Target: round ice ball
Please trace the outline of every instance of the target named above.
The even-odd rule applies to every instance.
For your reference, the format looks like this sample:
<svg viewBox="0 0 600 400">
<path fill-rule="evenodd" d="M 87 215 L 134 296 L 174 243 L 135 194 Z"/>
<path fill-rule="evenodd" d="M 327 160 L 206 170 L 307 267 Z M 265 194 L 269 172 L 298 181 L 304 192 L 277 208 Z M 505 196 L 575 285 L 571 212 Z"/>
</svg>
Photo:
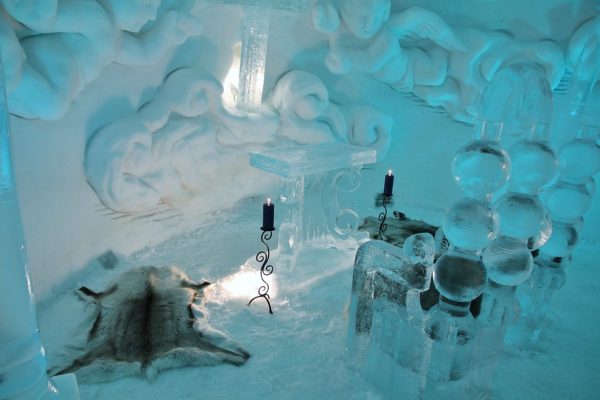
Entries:
<svg viewBox="0 0 600 400">
<path fill-rule="evenodd" d="M 469 199 L 456 202 L 445 214 L 443 224 L 443 231 L 451 244 L 461 249 L 476 251 L 481 249 L 493 240 L 498 231 L 498 214 L 493 210 L 488 202 Z"/>
<path fill-rule="evenodd" d="M 595 175 L 600 169 L 600 147 L 594 141 L 588 140 L 575 139 L 562 148 L 559 154 L 559 164 L 562 175 L 570 178 L 583 179 Z"/>
<path fill-rule="evenodd" d="M 453 301 L 460 302 L 468 302 L 473 300 L 483 292 L 487 281 L 486 271 L 484 265 L 479 256 L 472 254 L 457 251 L 453 249 L 440 257 L 434 266 L 433 279 L 436 288 L 441 295 Z"/>
<path fill-rule="evenodd" d="M 421 264 L 432 265 L 435 254 L 435 241 L 432 235 L 428 233 L 418 233 L 408 237 L 404 243 L 403 248 L 403 252 L 412 264 Z"/>
<path fill-rule="evenodd" d="M 552 216 L 554 220 L 565 222 L 573 222 L 585 213 L 589 208 L 591 204 L 591 195 L 586 184 L 577 184 L 561 181 L 548 190 L 545 195 L 545 200 L 548 211 Z"/>
<path fill-rule="evenodd" d="M 485 266 L 489 279 L 498 284 L 509 286 L 516 286 L 524 282 L 530 276 L 533 266 L 533 259 L 530 251 L 525 242 L 519 240 L 508 236 L 500 235 L 483 251 L 482 260 Z"/>
<path fill-rule="evenodd" d="M 510 174 L 510 160 L 506 152 L 497 142 L 476 140 L 471 142 L 458 151 L 452 163 L 452 173 L 456 182 L 463 191 L 470 197 L 481 199 L 487 198 L 493 193 L 499 190 L 506 182 Z"/>
<path fill-rule="evenodd" d="M 586 184 L 586 188 L 590 194 L 591 198 L 592 197 L 595 195 L 597 188 L 597 186 L 594 178 L 593 177 L 589 177 L 586 181 L 585 186 Z"/>
<path fill-rule="evenodd" d="M 547 212 L 542 222 L 541 229 L 537 233 L 537 234 L 530 237 L 527 242 L 527 245 L 530 250 L 535 250 L 543 246 L 547 242 L 550 237 L 552 233 L 552 223 Z"/>
<path fill-rule="evenodd" d="M 544 246 L 540 250 L 541 253 L 552 257 L 566 257 L 570 255 L 578 241 L 578 234 L 577 230 L 573 225 L 559 222 L 553 222 L 553 230 L 552 234 Z"/>
<path fill-rule="evenodd" d="M 509 192 L 499 200 L 496 209 L 499 216 L 500 232 L 505 235 L 517 238 L 525 242 L 532 236 L 536 236 L 543 227 L 546 211 L 540 199 L 536 196 L 521 193 Z"/>
<path fill-rule="evenodd" d="M 535 141 L 527 141 L 523 140 L 516 143 L 508 151 L 510 156 L 511 164 L 511 173 L 510 182 L 512 186 L 528 193 L 536 193 L 543 187 L 553 180 L 558 171 L 558 161 L 554 152 L 546 143 Z"/>
</svg>

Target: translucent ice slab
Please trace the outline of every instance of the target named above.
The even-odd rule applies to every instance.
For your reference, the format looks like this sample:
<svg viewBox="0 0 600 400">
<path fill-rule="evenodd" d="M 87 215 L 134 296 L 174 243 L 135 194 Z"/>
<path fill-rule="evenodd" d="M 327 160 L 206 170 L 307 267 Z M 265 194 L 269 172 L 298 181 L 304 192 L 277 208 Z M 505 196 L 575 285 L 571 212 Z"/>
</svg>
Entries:
<svg viewBox="0 0 600 400">
<path fill-rule="evenodd" d="M 313 145 L 297 146 L 279 149 L 255 152 L 250 153 L 250 164 L 262 170 L 284 177 L 298 177 L 306 175 L 329 172 L 333 170 L 352 167 L 356 167 L 376 162 L 376 153 L 374 149 L 335 142 Z"/>
<path fill-rule="evenodd" d="M 308 8 L 308 0 L 271 0 L 271 7 L 274 9 L 280 9 L 290 11 L 306 11 Z M 207 0 L 207 3 L 212 4 L 248 5 L 251 5 L 257 2 L 256 0 Z"/>
<path fill-rule="evenodd" d="M 270 0 L 256 0 L 244 5 L 244 19 L 242 29 L 242 46 L 240 64 L 238 99 L 237 106 L 242 109 L 248 111 L 256 111 L 260 106 L 262 99 L 268 42 L 270 15 L 271 7 Z"/>
</svg>

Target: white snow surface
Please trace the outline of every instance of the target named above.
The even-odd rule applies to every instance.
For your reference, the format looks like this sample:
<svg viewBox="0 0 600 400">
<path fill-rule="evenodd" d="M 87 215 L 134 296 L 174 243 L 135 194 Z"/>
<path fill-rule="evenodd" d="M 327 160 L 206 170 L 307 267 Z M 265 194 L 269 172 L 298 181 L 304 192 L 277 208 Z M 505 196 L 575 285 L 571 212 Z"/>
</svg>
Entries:
<svg viewBox="0 0 600 400">
<path fill-rule="evenodd" d="M 194 279 L 206 279 L 215 283 L 207 301 L 210 325 L 226 332 L 253 355 L 242 367 L 223 365 L 208 367 L 192 367 L 161 372 L 154 383 L 134 376 L 109 383 L 80 385 L 81 398 L 86 400 L 115 399 L 294 399 L 380 399 L 379 395 L 349 369 L 344 358 L 348 303 L 350 296 L 353 259 L 358 242 L 354 240 L 339 242 L 328 248 L 306 248 L 301 254 L 295 269 L 291 271 L 277 269 L 276 253 L 273 258 L 276 287 L 272 289 L 274 314 L 268 315 L 266 304 L 259 300 L 249 307 L 246 298 L 228 298 L 222 283 L 237 272 L 246 260 L 257 270 L 254 254 L 261 249 L 259 225 L 261 199 L 249 199 L 235 209 L 205 218 L 200 229 L 175 236 L 159 245 L 144 249 L 123 260 L 112 270 L 106 270 L 93 262 L 84 268 L 85 272 L 65 283 L 63 293 L 39 305 L 39 321 L 42 337 L 51 362 L 65 344 L 73 340 L 76 327 L 84 319 L 84 307 L 71 290 L 83 285 L 99 291 L 112 279 L 127 268 L 143 265 L 178 265 Z M 529 352 L 506 350 L 498 368 L 493 399 L 600 399 L 600 315 L 595 304 L 600 287 L 600 270 L 595 267 L 598 249 L 590 243 L 583 243 L 576 250 L 573 263 L 567 272 L 567 283 L 554 298 L 549 317 L 549 324 L 537 348 Z M 277 238 L 275 234 L 270 243 L 275 245 Z"/>
</svg>

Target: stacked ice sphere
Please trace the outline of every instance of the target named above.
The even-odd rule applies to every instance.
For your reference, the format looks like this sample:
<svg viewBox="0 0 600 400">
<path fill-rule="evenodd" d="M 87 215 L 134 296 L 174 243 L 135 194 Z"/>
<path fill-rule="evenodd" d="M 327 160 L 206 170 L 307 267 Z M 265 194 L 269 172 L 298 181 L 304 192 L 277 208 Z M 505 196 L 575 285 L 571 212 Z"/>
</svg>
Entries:
<svg viewBox="0 0 600 400">
<path fill-rule="evenodd" d="M 567 109 L 558 109 L 560 124 L 554 124 L 555 136 L 566 137 L 576 136 L 558 149 L 559 180 L 543 195 L 552 223 L 552 235 L 539 251 L 531 277 L 526 284 L 519 287 L 517 294 L 522 306 L 522 315 L 518 325 L 510 330 L 507 342 L 511 342 L 522 348 L 530 348 L 538 341 L 543 328 L 547 311 L 553 294 L 565 284 L 565 266 L 570 262 L 571 254 L 579 240 L 583 225 L 583 218 L 591 203 L 596 187 L 593 176 L 600 171 L 600 46 L 597 38 L 592 38 L 579 44 L 585 46 L 580 50 L 580 56 L 566 94 L 567 102 Z"/>
<path fill-rule="evenodd" d="M 430 285 L 435 249 L 434 238 L 428 233 L 420 233 L 408 237 L 402 248 L 380 240 L 372 240 L 361 245 L 357 251 L 353 279 L 347 341 L 347 352 L 350 363 L 365 379 L 377 387 L 391 399 L 404 395 L 408 398 L 416 398 L 419 388 L 419 375 L 423 361 L 421 349 L 424 316 L 420 301 L 421 292 L 428 290 Z"/>
<path fill-rule="evenodd" d="M 495 76 L 493 84 L 500 84 L 504 87 L 511 87 L 511 96 L 521 112 L 513 117 L 512 126 L 508 130 L 519 135 L 521 139 L 507 149 L 511 160 L 511 174 L 507 192 L 496 201 L 495 208 L 499 216 L 499 234 L 483 251 L 482 260 L 488 273 L 488 284 L 481 301 L 480 312 L 476 321 L 475 353 L 471 363 L 473 372 L 471 390 L 482 395 L 489 395 L 496 363 L 502 351 L 506 330 L 509 324 L 514 324 L 518 318 L 519 306 L 515 293 L 516 287 L 527 280 L 532 270 L 533 262 L 531 251 L 540 247 L 548 240 L 552 228 L 545 208 L 539 196 L 542 190 L 552 182 L 557 172 L 557 162 L 556 157 L 547 140 L 548 133 L 547 124 L 551 120 L 552 100 L 551 89 L 540 67 L 532 64 L 514 64 L 501 70 Z"/>
<path fill-rule="evenodd" d="M 421 396 L 425 398 L 460 398 L 466 395 L 471 367 L 471 359 L 474 349 L 475 322 L 470 310 L 470 303 L 483 292 L 487 279 L 487 272 L 481 259 L 481 252 L 496 237 L 499 227 L 498 216 L 491 202 L 492 195 L 504 186 L 510 174 L 510 159 L 499 143 L 503 122 L 480 120 L 476 123 L 474 139 L 459 150 L 454 158 L 452 169 L 455 181 L 463 192 L 463 198 L 456 202 L 446 213 L 442 227 L 450 245 L 449 250 L 439 258 L 434 267 L 433 280 L 440 295 L 438 304 L 429 311 L 425 323 L 425 331 L 421 350 L 426 360 L 422 370 Z"/>
<path fill-rule="evenodd" d="M 380 388 L 385 398 L 398 398 L 401 394 L 411 398 L 485 398 L 489 397 L 495 362 L 501 352 L 506 325 L 517 306 L 513 289 L 529 277 L 532 266 L 531 250 L 540 246 L 548 239 L 550 226 L 545 209 L 538 197 L 541 188 L 551 181 L 556 172 L 556 157 L 545 141 L 545 126 L 551 111 L 551 93 L 543 75 L 535 65 L 513 64 L 498 72 L 483 96 L 480 117 L 475 126 L 475 137 L 457 152 L 452 165 L 452 175 L 464 194 L 445 214 L 442 229 L 450 244 L 448 251 L 441 255 L 433 269 L 433 281 L 440 295 L 438 304 L 427 312 L 423 312 L 418 297 L 428 284 L 408 285 L 389 274 L 390 254 L 399 253 L 390 245 L 373 242 L 360 249 L 357 255 L 351 311 L 353 319 L 349 333 L 349 349 L 356 365 L 366 378 Z M 521 138 L 509 149 L 516 166 L 507 193 L 493 205 L 492 196 L 504 188 L 511 173 L 511 159 L 500 143 L 500 136 L 508 127 L 510 133 L 521 132 Z M 470 303 L 482 293 L 489 282 L 477 324 L 470 310 Z M 385 256 L 373 257 L 373 249 L 379 249 Z"/>
<path fill-rule="evenodd" d="M 589 120 L 582 123 L 576 137 L 559 150 L 558 155 L 560 175 L 558 182 L 545 193 L 546 206 L 552 221 L 552 234 L 547 242 L 540 249 L 532 276 L 528 283 L 520 292 L 520 297 L 525 301 L 522 318 L 516 340 L 521 347 L 529 347 L 539 339 L 550 299 L 554 292 L 562 287 L 565 281 L 564 267 L 569 262 L 571 255 L 579 239 L 580 232 L 583 227 L 583 216 L 590 207 L 596 184 L 593 177 L 600 169 L 600 121 Z M 600 120 L 600 107 L 598 107 L 598 115 Z"/>
</svg>

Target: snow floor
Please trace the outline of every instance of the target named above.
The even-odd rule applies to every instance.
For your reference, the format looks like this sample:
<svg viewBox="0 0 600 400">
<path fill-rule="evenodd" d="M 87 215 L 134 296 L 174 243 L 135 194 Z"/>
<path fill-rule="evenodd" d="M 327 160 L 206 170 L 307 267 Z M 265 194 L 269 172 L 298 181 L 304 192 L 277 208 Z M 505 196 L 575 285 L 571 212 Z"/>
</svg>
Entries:
<svg viewBox="0 0 600 400">
<path fill-rule="evenodd" d="M 212 326 L 227 333 L 251 353 L 252 357 L 241 367 L 226 365 L 187 368 L 162 372 L 153 383 L 141 378 L 125 378 L 111 383 L 80 385 L 81 400 L 112 399 L 143 400 L 152 399 L 316 399 L 380 399 L 377 393 L 347 368 L 344 361 L 347 309 L 350 293 L 354 253 L 358 244 L 354 239 L 339 243 L 334 247 L 304 250 L 293 271 L 279 270 L 274 259 L 276 286 L 272 291 L 274 315 L 268 315 L 266 304 L 259 300 L 250 307 L 246 304 L 254 291 L 234 284 L 241 265 L 262 249 L 260 242 L 260 200 L 255 199 L 234 210 L 206 217 L 201 229 L 174 237 L 158 246 L 144 249 L 123 260 L 111 271 L 92 263 L 68 285 L 74 289 L 84 285 L 98 291 L 130 265 L 177 265 L 195 279 L 206 279 L 216 283 L 207 301 Z M 494 399 L 600 399 L 600 315 L 596 299 L 600 289 L 600 273 L 596 261 L 600 251 L 596 245 L 583 243 L 577 250 L 565 287 L 555 296 L 546 330 L 537 349 L 530 352 L 507 351 L 499 364 Z M 83 306 L 70 289 L 38 307 L 40 328 L 50 361 L 69 340 L 84 315 Z M 270 243 L 277 243 L 275 234 Z"/>
</svg>

